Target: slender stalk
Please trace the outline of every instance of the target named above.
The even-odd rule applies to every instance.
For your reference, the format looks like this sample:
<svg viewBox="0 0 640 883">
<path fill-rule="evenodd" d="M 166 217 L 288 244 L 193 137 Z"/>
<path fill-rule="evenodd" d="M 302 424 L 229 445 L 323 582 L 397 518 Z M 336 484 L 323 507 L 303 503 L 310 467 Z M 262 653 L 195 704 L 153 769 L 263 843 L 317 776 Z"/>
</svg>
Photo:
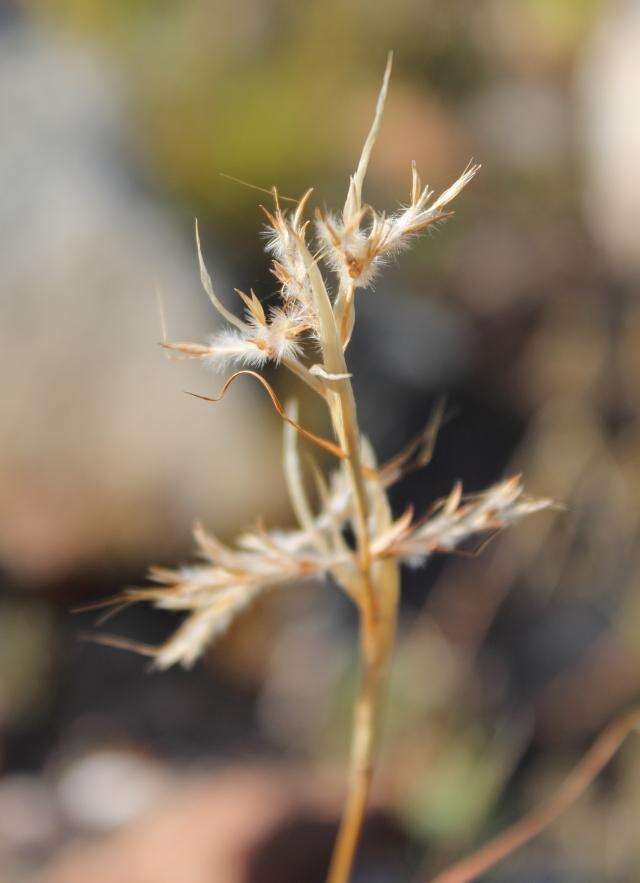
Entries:
<svg viewBox="0 0 640 883">
<path fill-rule="evenodd" d="M 373 774 L 379 698 L 382 685 L 383 666 L 370 659 L 364 638 L 361 638 L 361 663 L 362 669 L 360 693 L 355 704 L 348 791 L 338 836 L 335 844 L 327 883 L 341 883 L 349 879 L 367 806 Z"/>
<path fill-rule="evenodd" d="M 350 753 L 348 791 L 326 883 L 345 883 L 349 880 L 365 816 L 374 768 L 379 725 L 381 695 L 384 684 L 388 658 L 394 640 L 399 586 L 399 569 L 394 561 L 372 567 L 370 547 L 369 514 L 369 499 L 363 474 L 360 450 L 361 444 L 354 396 L 350 380 L 341 381 L 330 408 L 336 435 L 347 454 L 345 470 L 351 484 L 355 505 L 355 523 L 359 576 L 360 687 L 354 711 Z M 388 505 L 384 489 L 375 487 L 374 491 L 382 496 L 382 508 L 387 512 Z M 347 374 L 344 356 L 340 351 L 340 370 Z"/>
<path fill-rule="evenodd" d="M 360 650 L 361 679 L 358 697 L 355 704 L 349 769 L 348 792 L 327 878 L 327 883 L 345 883 L 349 880 L 366 812 L 374 769 L 378 735 L 381 699 L 396 620 L 386 622 L 382 628 L 379 620 L 377 629 L 361 613 Z"/>
<path fill-rule="evenodd" d="M 584 756 L 573 769 L 559 789 L 551 799 L 522 818 L 470 856 L 455 864 L 432 879 L 431 883 L 470 883 L 519 848 L 538 835 L 572 805 L 586 790 L 618 750 L 629 734 L 640 727 L 640 708 L 635 708 L 612 721 L 601 734 Z"/>
</svg>

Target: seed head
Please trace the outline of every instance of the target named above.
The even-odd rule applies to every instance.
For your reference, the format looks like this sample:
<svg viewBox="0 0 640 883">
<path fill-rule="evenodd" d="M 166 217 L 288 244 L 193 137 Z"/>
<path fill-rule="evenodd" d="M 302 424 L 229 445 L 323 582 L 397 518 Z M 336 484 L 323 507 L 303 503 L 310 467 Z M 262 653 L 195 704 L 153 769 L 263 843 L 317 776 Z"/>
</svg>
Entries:
<svg viewBox="0 0 640 883">
<path fill-rule="evenodd" d="M 371 566 L 388 562 L 422 564 L 436 551 L 453 551 L 471 539 L 493 533 L 551 505 L 550 501 L 526 499 L 519 476 L 502 481 L 480 494 L 463 496 L 461 483 L 417 520 L 411 507 L 394 521 L 385 490 L 412 470 L 428 465 L 442 414 L 439 408 L 423 433 L 390 461 L 378 466 L 371 445 L 357 430 L 350 379 L 344 355 L 355 320 L 355 290 L 369 287 L 385 261 L 404 250 L 418 234 L 449 217 L 448 204 L 469 184 L 481 167 L 470 164 L 457 180 L 435 199 L 413 165 L 410 201 L 390 216 L 362 202 L 362 188 L 371 153 L 381 122 L 391 67 L 389 59 L 372 126 L 340 213 L 317 212 L 315 229 L 321 249 L 315 257 L 308 247 L 305 214 L 312 191 L 308 189 L 291 212 L 285 211 L 274 187 L 272 208 L 262 208 L 267 222 L 266 252 L 272 256 L 271 272 L 279 284 L 279 302 L 266 311 L 256 294 L 237 291 L 245 310 L 242 318 L 226 308 L 217 297 L 202 255 L 196 224 L 197 252 L 203 288 L 225 324 L 204 343 L 163 342 L 168 350 L 219 369 L 234 365 L 244 366 L 227 379 L 219 396 L 198 396 L 208 401 L 219 401 L 238 376 L 250 376 L 263 386 L 278 414 L 285 420 L 284 473 L 299 528 L 287 531 L 268 530 L 261 524 L 242 535 L 229 547 L 199 525 L 194 530 L 199 563 L 176 569 L 153 568 L 150 573 L 151 587 L 129 590 L 113 602 L 115 606 L 141 601 L 185 614 L 184 622 L 165 643 L 156 648 L 107 637 L 104 642 L 132 648 L 153 657 L 155 667 L 164 669 L 174 664 L 192 665 L 209 643 L 226 630 L 235 617 L 265 591 L 331 575 L 356 602 L 361 602 L 362 549 L 353 550 L 345 538 L 347 527 L 357 527 Z M 266 379 L 255 371 L 270 361 L 288 368 L 328 405 L 336 441 L 315 434 L 300 424 L 295 403 L 285 408 Z M 307 494 L 299 445 L 301 436 L 337 458 L 337 467 L 326 476 L 312 460 L 311 471 L 316 490 L 315 502 Z M 332 298 L 319 267 L 320 258 L 334 272 L 337 288 Z"/>
</svg>

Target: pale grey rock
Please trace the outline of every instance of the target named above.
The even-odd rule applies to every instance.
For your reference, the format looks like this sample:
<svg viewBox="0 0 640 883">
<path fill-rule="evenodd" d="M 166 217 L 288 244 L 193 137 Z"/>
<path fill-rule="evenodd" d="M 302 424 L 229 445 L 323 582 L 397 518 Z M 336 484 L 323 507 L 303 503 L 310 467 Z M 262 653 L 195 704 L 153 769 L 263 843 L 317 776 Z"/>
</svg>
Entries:
<svg viewBox="0 0 640 883">
<path fill-rule="evenodd" d="M 170 334 L 176 339 L 202 339 L 219 324 L 200 288 L 191 231 L 182 229 L 167 207 L 144 192 L 127 158 L 126 131 L 136 121 L 126 118 L 122 81 L 96 53 L 17 27 L 0 34 L 0 183 L 0 264 L 1 268 L 0 341 L 4 369 L 0 375 L 1 424 L 0 429 L 0 562 L 22 578 L 40 581 L 107 559 L 136 558 L 185 543 L 191 521 L 198 515 L 224 534 L 280 498 L 276 443 L 260 393 L 238 385 L 221 406 L 206 405 L 182 394 L 185 388 L 211 394 L 222 381 L 192 364 L 168 365 L 159 348 L 160 329 L 155 283 L 163 290 Z M 228 299 L 231 289 L 220 261 L 210 254 L 210 269 L 222 297 Z"/>
<path fill-rule="evenodd" d="M 585 211 L 593 234 L 602 245 L 618 272 L 636 277 L 640 271 L 640 175 L 638 171 L 640 158 L 640 116 L 638 112 L 638 96 L 640 92 L 640 1 L 611 4 L 584 51 L 577 77 L 577 92 L 580 107 L 579 140 L 583 147 L 583 159 L 585 174 Z"/>
</svg>

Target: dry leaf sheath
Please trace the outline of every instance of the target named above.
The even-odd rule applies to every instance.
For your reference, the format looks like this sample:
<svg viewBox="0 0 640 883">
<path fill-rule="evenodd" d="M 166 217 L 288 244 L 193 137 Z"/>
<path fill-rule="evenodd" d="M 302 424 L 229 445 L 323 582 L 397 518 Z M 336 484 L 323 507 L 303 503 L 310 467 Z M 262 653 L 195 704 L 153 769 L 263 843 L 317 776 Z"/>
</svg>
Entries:
<svg viewBox="0 0 640 883">
<path fill-rule="evenodd" d="M 395 631 L 401 563 L 419 567 L 436 551 L 451 551 L 468 540 L 510 525 L 526 515 L 550 506 L 549 500 L 526 499 L 519 476 L 504 480 L 480 494 L 465 497 L 459 484 L 422 518 L 409 510 L 394 519 L 386 493 L 389 484 L 428 461 L 434 427 L 386 464 L 378 467 L 371 447 L 358 426 L 355 400 L 345 354 L 354 325 L 357 291 L 367 288 L 388 259 L 406 248 L 417 235 L 450 215 L 448 206 L 477 173 L 479 167 L 471 164 L 449 188 L 435 198 L 413 167 L 409 202 L 388 216 L 363 203 L 362 194 L 368 163 L 381 121 L 392 63 L 389 57 L 373 123 L 354 174 L 350 178 L 344 208 L 334 215 L 316 213 L 315 227 L 306 218 L 311 191 L 307 192 L 290 212 L 284 210 L 274 188 L 272 207 L 263 209 L 268 227 L 267 251 L 272 255 L 272 272 L 279 286 L 279 303 L 265 310 L 255 294 L 238 292 L 245 309 L 242 320 L 219 301 L 203 259 L 196 226 L 197 250 L 203 287 L 225 325 L 205 343 L 164 343 L 172 352 L 222 370 L 233 365 L 239 369 L 225 384 L 221 396 L 237 376 L 259 379 L 285 422 L 284 471 L 299 529 L 276 532 L 259 527 L 240 536 L 234 546 L 227 546 L 198 524 L 195 531 L 199 563 L 174 570 L 155 568 L 150 572 L 154 587 L 126 591 L 116 603 L 145 602 L 186 614 L 182 624 L 163 646 L 151 647 L 108 637 L 106 641 L 151 655 L 155 668 L 164 669 L 176 663 L 191 666 L 208 646 L 253 599 L 270 588 L 331 575 L 357 606 L 360 616 L 361 682 L 355 708 L 347 800 L 328 877 L 329 883 L 345 883 L 349 878 L 365 811 L 374 761 L 381 690 Z M 292 372 L 326 403 L 334 438 L 322 438 L 299 426 L 295 404 L 285 409 L 265 379 L 255 371 L 270 361 Z M 306 494 L 299 445 L 301 437 L 333 454 L 336 468 L 327 476 L 314 471 L 319 503 L 314 506 Z M 355 549 L 344 540 L 347 525 L 354 531 Z M 327 281 L 320 266 L 329 270 Z"/>
</svg>

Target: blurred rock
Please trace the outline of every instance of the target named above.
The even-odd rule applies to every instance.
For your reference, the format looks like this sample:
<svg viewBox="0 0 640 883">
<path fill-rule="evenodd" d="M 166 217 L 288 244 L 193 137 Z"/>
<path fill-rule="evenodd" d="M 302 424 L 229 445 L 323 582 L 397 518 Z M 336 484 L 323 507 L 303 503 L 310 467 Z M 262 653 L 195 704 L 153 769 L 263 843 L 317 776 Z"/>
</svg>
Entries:
<svg viewBox="0 0 640 883">
<path fill-rule="evenodd" d="M 324 880 L 337 825 L 338 796 L 343 791 L 331 777 L 313 777 L 293 766 L 244 765 L 228 766 L 223 772 L 189 775 L 171 789 L 152 811 L 114 835 L 89 842 L 71 844 L 40 873 L 30 879 L 30 883 L 159 883 L 303 883 L 320 883 Z M 360 883 L 399 883 L 410 878 L 408 872 L 416 864 L 415 847 L 395 822 L 374 804 L 369 813 L 354 879 Z"/>
<path fill-rule="evenodd" d="M 6 368 L 0 380 L 4 424 L 0 436 L 0 517 L 5 527 L 0 538 L 0 561 L 23 580 L 41 582 L 108 559 L 144 560 L 161 546 L 168 556 L 185 546 L 191 521 L 198 515 L 226 534 L 256 510 L 278 501 L 280 478 L 265 412 L 249 413 L 249 393 L 241 384 L 218 409 L 185 397 L 183 388 L 211 391 L 213 382 L 195 365 L 172 367 L 164 363 L 157 346 L 160 333 L 155 283 L 165 292 L 170 333 L 182 339 L 204 337 L 216 327 L 216 319 L 199 287 L 193 246 L 163 205 L 142 190 L 126 160 L 123 87 L 105 61 L 92 52 L 15 27 L 0 34 L 0 119 L 5 136 L 0 144 L 0 176 L 5 183 L 0 212 L 0 259 L 3 269 L 3 296 L 0 311 L 0 340 Z M 210 259 L 211 271 L 224 298 L 229 289 L 219 260 Z"/>
<path fill-rule="evenodd" d="M 638 158 L 640 154 L 640 118 L 637 112 L 637 98 L 640 87 L 640 65 L 638 57 L 638 46 L 640 42 L 640 3 L 634 0 L 611 5 L 584 51 L 579 72 L 578 87 L 581 109 L 580 138 L 584 151 L 586 212 L 593 234 L 605 250 L 619 272 L 637 274 L 640 270 L 640 249 L 637 232 L 640 225 L 640 179 L 638 175 Z"/>
<path fill-rule="evenodd" d="M 512 80 L 496 82 L 476 96 L 468 106 L 468 121 L 477 138 L 483 155 L 494 167 L 499 161 L 520 172 L 546 172 L 555 170 L 568 155 L 571 134 L 569 109 L 561 89 L 541 82 Z"/>
<path fill-rule="evenodd" d="M 46 785 L 35 776 L 24 774 L 14 774 L 0 779 L 0 858 L 4 852 L 31 853 L 50 847 L 60 829 L 60 821 L 52 793 Z"/>
<path fill-rule="evenodd" d="M 299 796 L 299 789 L 291 787 L 293 782 L 272 773 L 246 768 L 229 769 L 221 774 L 192 780 L 177 788 L 150 814 L 117 834 L 94 843 L 72 845 L 40 875 L 32 883 L 116 883 L 191 883 L 240 883 L 245 877 L 246 865 L 251 848 L 258 841 L 291 810 Z M 111 799 L 110 792 L 102 797 Z"/>
<path fill-rule="evenodd" d="M 152 807 L 168 789 L 171 780 L 164 766 L 150 758 L 120 749 L 102 748 L 75 760 L 62 773 L 55 789 L 61 810 L 66 820 L 79 830 L 99 832 L 108 831 L 130 821 Z"/>
</svg>

